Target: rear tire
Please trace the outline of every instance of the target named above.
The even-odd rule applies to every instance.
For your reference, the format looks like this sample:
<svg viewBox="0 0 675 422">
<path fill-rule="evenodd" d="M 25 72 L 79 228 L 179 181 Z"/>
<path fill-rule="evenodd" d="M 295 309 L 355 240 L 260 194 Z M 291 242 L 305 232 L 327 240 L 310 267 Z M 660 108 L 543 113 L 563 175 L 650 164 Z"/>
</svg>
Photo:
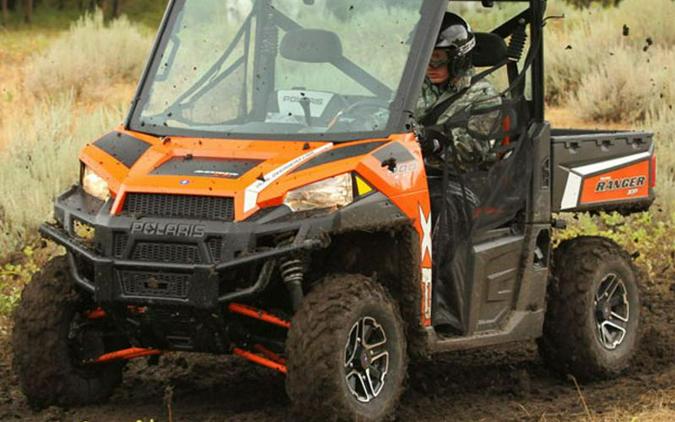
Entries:
<svg viewBox="0 0 675 422">
<path fill-rule="evenodd" d="M 638 347 L 640 322 L 640 301 L 636 273 L 629 255 L 619 246 L 609 239 L 598 237 L 581 237 L 563 242 L 555 251 L 552 272 L 553 277 L 549 285 L 547 309 L 543 336 L 538 342 L 540 354 L 549 367 L 563 375 L 571 374 L 581 381 L 616 377 L 626 370 Z"/>
<path fill-rule="evenodd" d="M 312 419 L 378 421 L 393 416 L 404 387 L 408 362 L 403 324 L 396 304 L 382 286 L 362 275 L 334 275 L 327 278 L 307 295 L 300 309 L 293 318 L 287 341 L 288 368 L 287 391 L 299 418 Z"/>
<path fill-rule="evenodd" d="M 15 312 L 12 339 L 14 358 L 13 362 L 22 390 L 32 407 L 41 408 L 53 405 L 68 406 L 96 403 L 108 398 L 122 379 L 123 362 L 86 366 L 81 363 L 84 356 L 94 358 L 105 352 L 105 343 L 111 342 L 96 327 L 103 323 L 98 322 L 92 323 L 82 316 L 88 310 L 83 295 L 76 290 L 70 274 L 66 257 L 57 257 L 50 261 L 32 280 L 24 289 L 21 300 Z"/>
</svg>

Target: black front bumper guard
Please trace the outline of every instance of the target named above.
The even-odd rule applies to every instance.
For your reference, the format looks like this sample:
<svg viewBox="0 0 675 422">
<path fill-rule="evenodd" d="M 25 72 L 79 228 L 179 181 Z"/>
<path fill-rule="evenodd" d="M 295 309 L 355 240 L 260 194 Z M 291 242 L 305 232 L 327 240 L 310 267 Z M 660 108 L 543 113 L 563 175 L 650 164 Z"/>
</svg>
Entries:
<svg viewBox="0 0 675 422">
<path fill-rule="evenodd" d="M 195 265 L 158 262 L 144 262 L 114 259 L 100 256 L 86 246 L 74 239 L 62 228 L 52 225 L 45 224 L 40 227 L 40 233 L 45 237 L 52 240 L 66 248 L 73 278 L 78 285 L 86 291 L 94 295 L 96 300 L 112 300 L 120 294 L 114 294 L 109 285 L 105 286 L 101 283 L 95 283 L 80 274 L 75 261 L 76 254 L 93 264 L 97 275 L 101 274 L 110 277 L 114 269 L 132 269 L 137 270 L 191 272 L 205 284 L 210 285 L 211 289 L 201 289 L 187 300 L 188 303 L 201 308 L 211 308 L 221 304 L 254 297 L 266 289 L 271 278 L 277 259 L 285 256 L 326 247 L 326 240 L 316 239 L 297 239 L 292 244 L 240 257 L 227 262 L 209 265 Z M 219 273 L 244 265 L 265 261 L 255 283 L 244 289 L 231 292 L 222 295 L 218 294 Z M 165 302 L 176 303 L 176 299 L 168 299 L 137 297 L 127 298 L 156 303 Z M 185 304 L 186 300 L 178 300 Z"/>
</svg>

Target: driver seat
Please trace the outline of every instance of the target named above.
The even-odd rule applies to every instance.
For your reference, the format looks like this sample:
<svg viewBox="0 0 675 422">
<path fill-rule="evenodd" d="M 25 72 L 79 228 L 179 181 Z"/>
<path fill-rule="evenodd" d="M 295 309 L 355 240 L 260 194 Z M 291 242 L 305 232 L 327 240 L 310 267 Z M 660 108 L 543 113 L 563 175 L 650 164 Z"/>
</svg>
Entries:
<svg viewBox="0 0 675 422">
<path fill-rule="evenodd" d="M 478 32 L 474 34 L 476 38 L 476 46 L 473 53 L 472 60 L 474 67 L 493 67 L 505 61 L 508 57 L 508 49 L 505 40 L 497 34 L 491 33 L 484 33 Z"/>
<path fill-rule="evenodd" d="M 496 33 L 475 32 L 476 42 L 476 46 L 473 53 L 472 60 L 474 67 L 493 67 L 505 63 L 509 58 L 508 47 L 505 40 Z M 515 104 L 505 115 L 502 124 L 502 129 L 505 134 L 501 144 L 502 146 L 510 145 L 514 135 L 511 131 L 518 127 L 517 120 L 517 110 L 520 108 L 518 104 Z"/>
</svg>

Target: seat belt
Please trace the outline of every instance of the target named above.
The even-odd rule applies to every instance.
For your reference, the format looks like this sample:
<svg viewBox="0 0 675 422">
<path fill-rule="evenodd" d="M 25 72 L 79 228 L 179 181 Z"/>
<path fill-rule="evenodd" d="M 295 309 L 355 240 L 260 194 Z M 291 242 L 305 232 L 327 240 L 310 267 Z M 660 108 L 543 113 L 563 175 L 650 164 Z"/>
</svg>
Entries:
<svg viewBox="0 0 675 422">
<path fill-rule="evenodd" d="M 420 119 L 419 123 L 425 126 L 431 126 L 436 125 L 439 119 L 447 109 L 450 105 L 460 98 L 467 92 L 470 87 L 471 86 L 464 88 L 450 97 L 440 103 L 436 104 L 433 108 Z"/>
</svg>

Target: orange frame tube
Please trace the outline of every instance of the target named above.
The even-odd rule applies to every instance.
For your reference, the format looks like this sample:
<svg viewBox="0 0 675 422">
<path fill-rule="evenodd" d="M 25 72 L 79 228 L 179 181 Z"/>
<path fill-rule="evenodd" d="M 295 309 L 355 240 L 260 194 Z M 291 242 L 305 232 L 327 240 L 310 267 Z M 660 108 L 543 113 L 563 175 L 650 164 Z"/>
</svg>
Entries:
<svg viewBox="0 0 675 422">
<path fill-rule="evenodd" d="M 264 346 L 260 344 L 256 344 L 254 347 L 255 351 L 256 351 L 261 354 L 265 357 L 279 364 L 284 365 L 285 365 L 286 361 L 285 359 L 280 356 Z"/>
<path fill-rule="evenodd" d="M 235 303 L 231 303 L 228 307 L 228 310 L 233 313 L 245 316 L 263 321 L 286 329 L 290 329 L 290 322 L 277 317 L 264 311 L 251 307 Z"/>
<path fill-rule="evenodd" d="M 113 352 L 102 355 L 95 360 L 94 363 L 102 363 L 120 360 L 128 360 L 141 357 L 154 355 L 158 355 L 162 353 L 161 351 L 156 349 L 134 348 L 125 349 Z"/>
<path fill-rule="evenodd" d="M 277 371 L 284 374 L 287 374 L 287 368 L 285 365 L 278 363 L 266 358 L 240 348 L 234 348 L 232 353 L 250 361 L 257 364 Z"/>
<path fill-rule="evenodd" d="M 92 320 L 101 319 L 106 317 L 106 313 L 102 308 L 98 308 L 93 310 L 86 313 L 85 312 L 85 317 L 88 319 Z"/>
</svg>

